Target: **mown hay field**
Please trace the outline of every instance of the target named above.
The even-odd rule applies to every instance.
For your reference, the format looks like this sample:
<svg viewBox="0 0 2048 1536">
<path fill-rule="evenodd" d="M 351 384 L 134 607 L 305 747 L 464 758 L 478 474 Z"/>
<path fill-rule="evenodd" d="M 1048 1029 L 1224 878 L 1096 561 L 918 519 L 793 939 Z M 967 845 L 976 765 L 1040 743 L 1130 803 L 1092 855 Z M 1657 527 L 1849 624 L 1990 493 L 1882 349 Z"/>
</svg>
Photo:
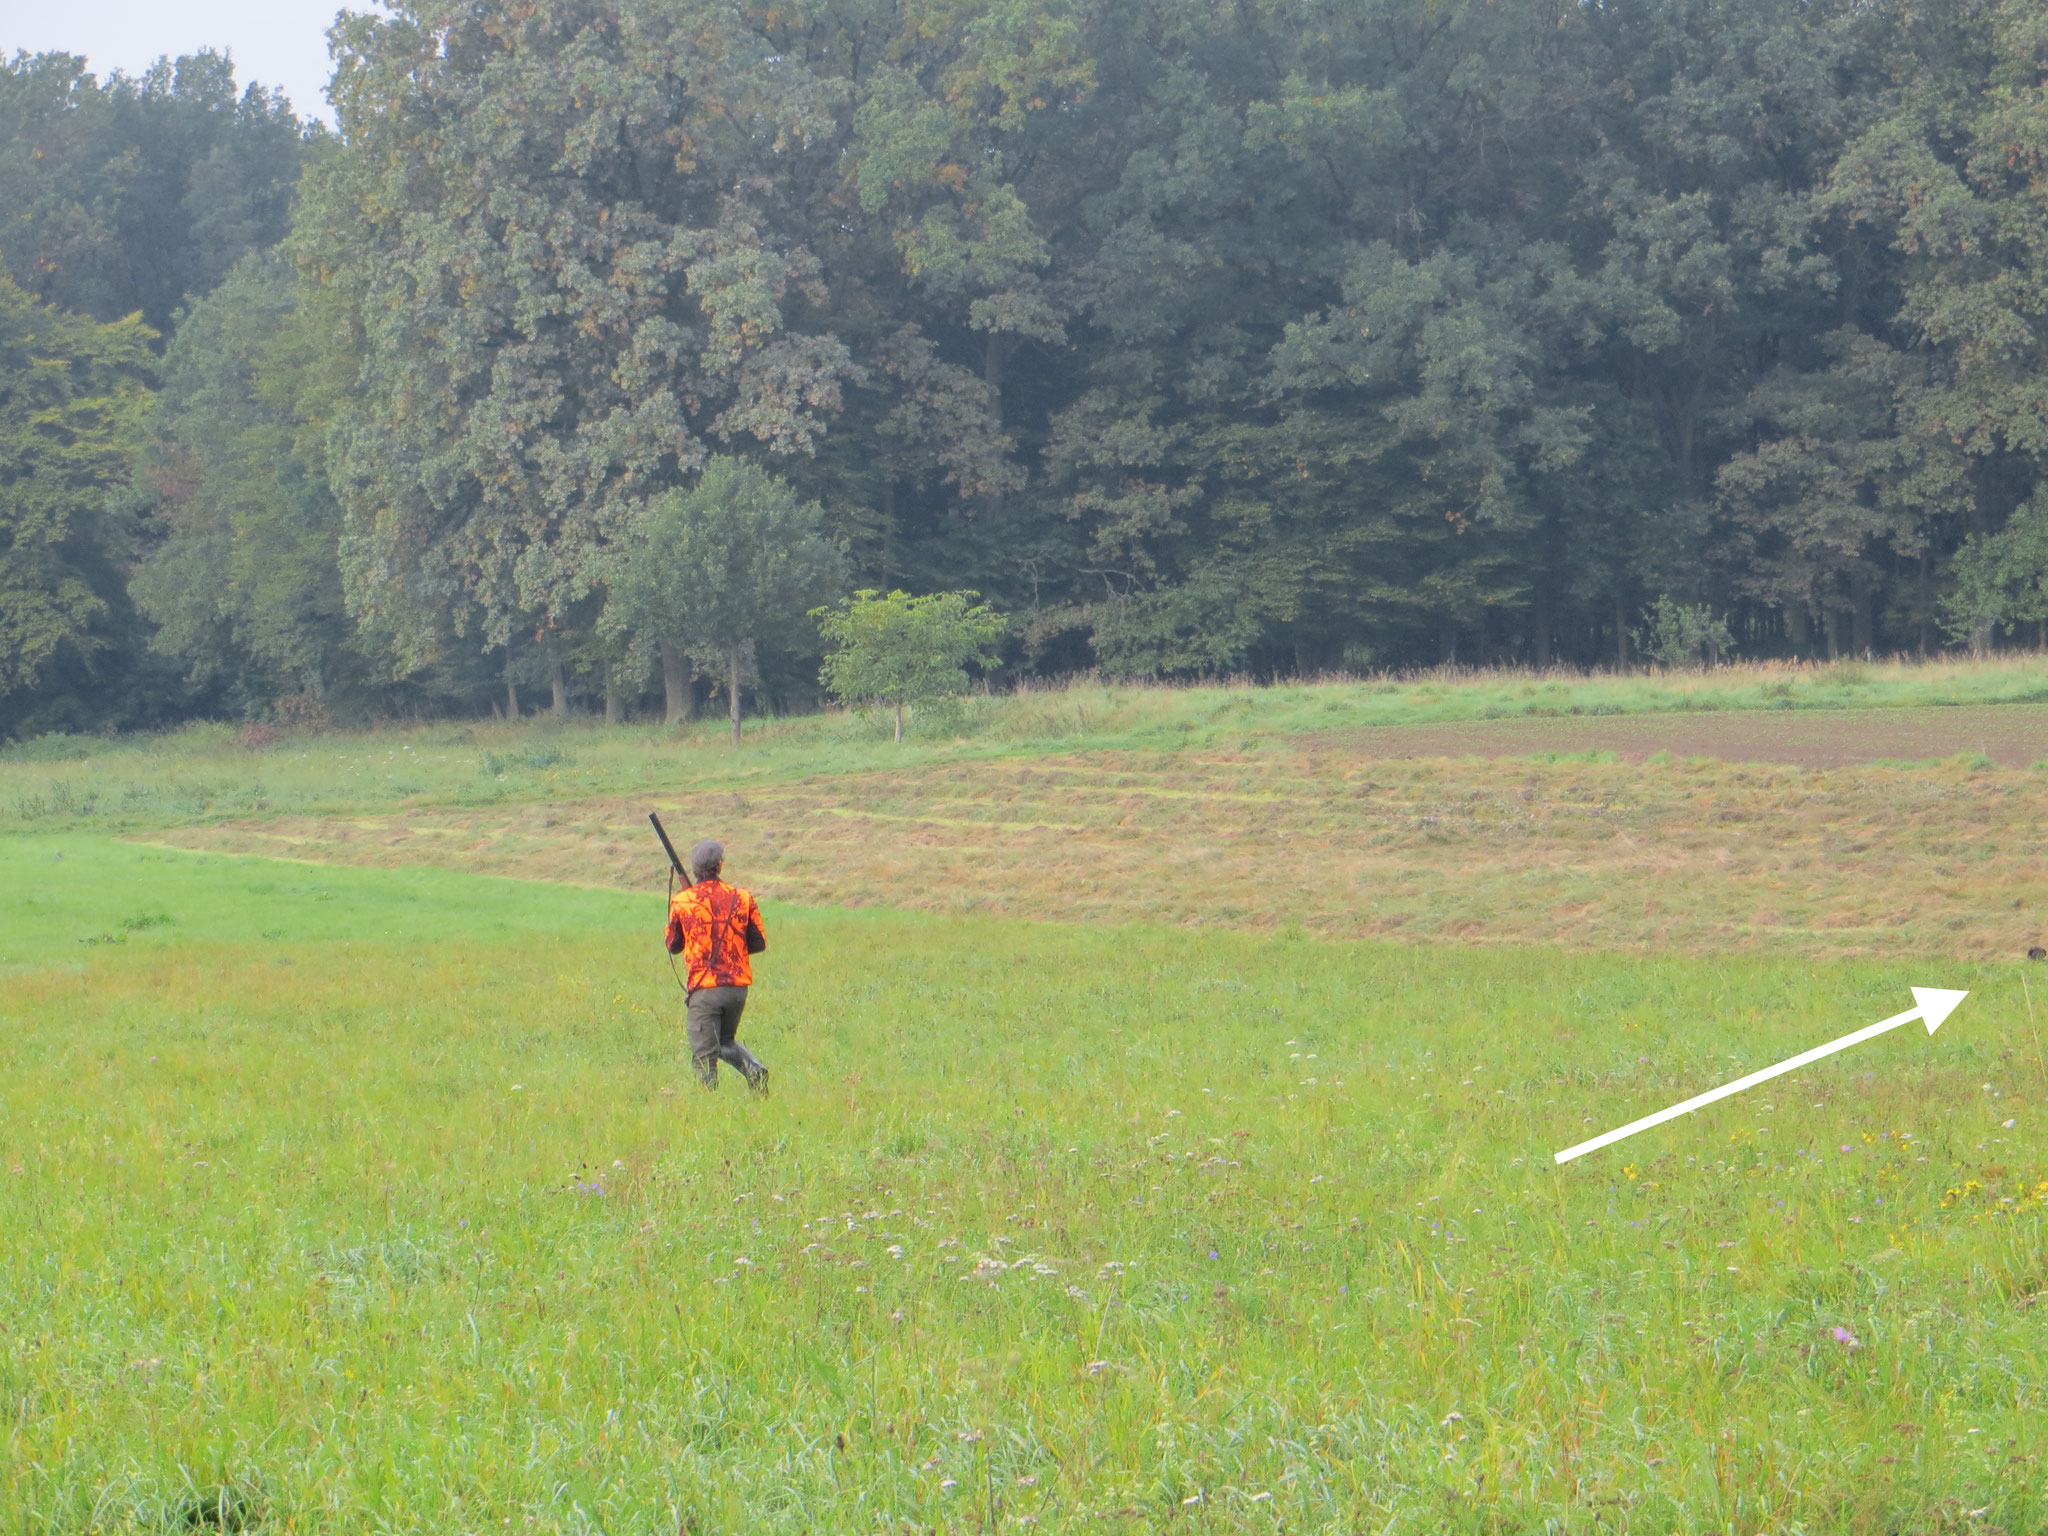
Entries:
<svg viewBox="0 0 2048 1536">
<path fill-rule="evenodd" d="M 590 797 L 564 773 L 555 799 L 343 813 L 228 817 L 147 833 L 165 845 L 376 865 L 427 864 L 626 889 L 649 884 L 647 809 L 680 826 L 714 828 L 743 854 L 749 879 L 767 895 L 793 902 L 1074 921 L 1297 928 L 1324 937 L 1658 949 L 1739 948 L 1817 955 L 2016 956 L 2043 930 L 2037 896 L 2048 884 L 2042 829 L 2048 770 L 2003 768 L 1978 756 L 1915 766 L 1869 763 L 1825 769 L 1699 759 L 1628 763 L 1609 751 L 1562 758 L 1389 759 L 1311 735 L 1169 751 L 1085 751 L 1025 757 L 939 757 L 903 767 Z"/>
<path fill-rule="evenodd" d="M 591 770 L 621 751 L 593 730 L 456 743 L 404 798 L 373 790 L 369 764 L 425 735 L 159 747 L 158 782 L 230 781 L 287 755 L 306 794 L 287 808 L 131 799 L 100 769 L 94 807 L 28 815 L 0 843 L 0 1531 L 804 1532 L 826 1530 L 2031 1531 L 2048 1519 L 2040 1460 L 2048 1075 L 2028 962 L 2038 773 L 1984 758 L 1815 768 L 1690 760 L 1375 757 L 1290 722 L 1221 739 L 977 752 L 972 738 L 845 766 L 772 742 L 696 793 L 658 792 L 707 745 L 647 765 L 639 794 Z M 643 813 L 652 803 L 685 835 L 717 830 L 767 902 L 773 941 L 742 1034 L 776 1069 L 769 1098 L 688 1085 Z M 1560 1170 L 1554 1150 L 1908 1006 L 1911 984 L 1972 990 L 1937 1037 L 1909 1028 Z"/>
</svg>

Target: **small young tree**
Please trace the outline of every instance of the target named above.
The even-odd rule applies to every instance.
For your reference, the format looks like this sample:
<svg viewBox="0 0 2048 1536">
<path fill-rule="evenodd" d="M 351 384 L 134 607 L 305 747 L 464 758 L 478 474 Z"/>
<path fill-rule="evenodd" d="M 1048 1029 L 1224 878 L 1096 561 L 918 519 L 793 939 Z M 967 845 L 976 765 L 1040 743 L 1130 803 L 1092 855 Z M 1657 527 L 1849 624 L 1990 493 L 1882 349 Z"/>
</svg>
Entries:
<svg viewBox="0 0 2048 1536">
<path fill-rule="evenodd" d="M 1734 646 L 1724 619 L 1715 617 L 1708 605 L 1685 605 L 1666 595 L 1659 597 L 1646 613 L 1647 625 L 1636 637 L 1638 648 L 1658 664 L 1668 667 L 1682 667 L 1696 662 L 1708 665 Z"/>
<path fill-rule="evenodd" d="M 2010 596 L 2003 578 L 2004 551 L 2002 537 L 1971 533 L 1955 555 L 1952 568 L 1954 586 L 1942 599 L 1946 628 L 1954 639 L 1966 641 L 1979 658 L 1989 651 L 1996 627 L 2009 619 Z"/>
<path fill-rule="evenodd" d="M 735 457 L 713 456 L 690 491 L 672 493 L 650 506 L 638 535 L 615 552 L 604 624 L 702 660 L 716 660 L 726 676 L 733 741 L 740 741 L 742 673 L 759 638 L 800 623 L 806 613 L 841 587 L 844 566 L 839 551 L 823 536 L 820 506 L 799 499 L 786 483 L 756 465 Z"/>
<path fill-rule="evenodd" d="M 994 658 L 994 647 L 1007 622 L 987 606 L 974 603 L 975 591 L 946 592 L 914 597 L 897 590 L 885 595 L 863 589 L 837 606 L 815 611 L 821 632 L 830 647 L 821 674 L 824 685 L 841 701 L 882 704 L 893 707 L 895 740 L 902 741 L 904 707 L 958 695 L 970 685 L 965 668 L 969 663 L 989 664 Z"/>
<path fill-rule="evenodd" d="M 2037 497 L 2016 509 L 2003 530 L 1991 535 L 1971 534 L 1955 555 L 1953 564 L 1954 588 L 1943 600 L 1951 635 L 1969 642 L 1978 656 L 1987 653 L 1996 627 L 2031 620 L 2037 625 L 2037 641 L 2048 648 L 2048 497 Z"/>
</svg>

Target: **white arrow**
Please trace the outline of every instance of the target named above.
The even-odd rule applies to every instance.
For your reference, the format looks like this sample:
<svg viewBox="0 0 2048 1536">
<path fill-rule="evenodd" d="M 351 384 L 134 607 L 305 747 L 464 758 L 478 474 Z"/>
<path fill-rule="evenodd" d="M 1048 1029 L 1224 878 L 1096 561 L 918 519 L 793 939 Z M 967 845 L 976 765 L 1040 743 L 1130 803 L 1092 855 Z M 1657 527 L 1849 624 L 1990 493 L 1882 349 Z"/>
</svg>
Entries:
<svg viewBox="0 0 2048 1536">
<path fill-rule="evenodd" d="M 1923 1019 L 1930 1037 L 1968 993 L 1958 990 L 1912 987 L 1915 1007 L 1596 1137 L 1555 1153 L 1555 1160 L 1560 1165 L 1584 1155 L 1874 1037 L 1917 1018 Z"/>
</svg>

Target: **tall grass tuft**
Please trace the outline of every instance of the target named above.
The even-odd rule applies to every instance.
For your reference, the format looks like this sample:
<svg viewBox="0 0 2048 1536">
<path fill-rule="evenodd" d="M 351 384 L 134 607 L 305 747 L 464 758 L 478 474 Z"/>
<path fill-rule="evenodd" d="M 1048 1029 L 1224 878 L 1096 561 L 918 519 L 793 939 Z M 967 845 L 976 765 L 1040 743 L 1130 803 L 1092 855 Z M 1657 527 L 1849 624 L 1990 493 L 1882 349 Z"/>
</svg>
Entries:
<svg viewBox="0 0 2048 1536">
<path fill-rule="evenodd" d="M 487 749 L 480 758 L 481 771 L 488 776 L 500 776 L 513 772 L 537 772 L 552 768 L 573 765 L 576 760 L 573 752 L 558 742 L 546 742 L 541 745 L 500 751 Z"/>
</svg>

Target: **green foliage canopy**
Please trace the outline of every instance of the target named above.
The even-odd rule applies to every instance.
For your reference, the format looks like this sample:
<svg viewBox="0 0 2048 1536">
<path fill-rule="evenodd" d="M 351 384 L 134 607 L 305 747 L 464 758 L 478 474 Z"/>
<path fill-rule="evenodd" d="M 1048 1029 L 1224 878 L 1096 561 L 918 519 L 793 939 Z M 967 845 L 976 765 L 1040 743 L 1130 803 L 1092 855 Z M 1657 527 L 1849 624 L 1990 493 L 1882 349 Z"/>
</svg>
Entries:
<svg viewBox="0 0 2048 1536">
<path fill-rule="evenodd" d="M 196 684 L 226 683 L 231 697 L 252 702 L 295 693 L 319 701 L 364 673 L 363 639 L 344 612 L 337 560 L 339 512 L 326 483 L 317 415 L 322 372 L 352 372 L 345 346 L 336 357 L 335 338 L 346 338 L 321 290 L 304 284 L 276 250 L 245 258 L 221 287 L 186 313 L 167 350 L 136 481 L 153 517 L 147 545 L 130 587 L 138 606 L 157 626 L 152 644 L 183 661 Z"/>
<path fill-rule="evenodd" d="M 145 512 L 135 593 L 189 679 L 180 700 L 241 709 L 317 684 L 474 709 L 535 682 L 629 708 L 658 646 L 672 714 L 690 707 L 678 640 L 608 609 L 649 512 L 723 453 L 771 467 L 845 557 L 848 582 L 877 592 L 975 589 L 1016 620 L 1023 669 L 1162 676 L 1485 662 L 1626 666 L 1666 645 L 1672 611 L 1711 613 L 1743 654 L 1813 656 L 1992 642 L 2033 615 L 2018 532 L 2048 486 L 2045 31 L 2035 0 L 1654 0 L 1606 6 L 1365 0 L 1339 7 L 964 0 L 790 6 L 782 0 L 408 0 L 338 28 L 338 138 L 306 131 L 208 55 L 101 84 L 67 54 L 15 60 L 0 78 L 0 256 L 32 296 L 89 315 L 183 325 L 129 505 Z M 757 653 L 757 697 L 814 698 L 818 652 L 798 626 Z M 114 578 L 96 589 L 107 658 L 141 628 Z M 245 257 L 276 242 L 302 165 L 284 255 L 259 282 Z M 244 315 L 207 305 L 226 273 Z"/>
<path fill-rule="evenodd" d="M 62 53 L 0 57 L 0 256 L 0 265 L 38 300 L 109 321 L 138 312 L 158 332 L 169 332 L 180 304 L 215 287 L 245 254 L 274 245 L 285 233 L 300 167 L 326 136 L 300 122 L 283 96 L 253 83 L 239 93 L 227 55 L 206 51 L 160 62 L 140 75 L 95 79 L 82 58 Z"/>
<path fill-rule="evenodd" d="M 2019 508 L 1997 534 L 1971 534 L 1954 556 L 1954 588 L 1942 601 L 1951 634 L 1981 652 L 1987 648 L 1994 629 L 2028 620 L 2048 632 L 2048 498 L 2038 496 Z"/>
<path fill-rule="evenodd" d="M 838 338 L 790 324 L 792 306 L 822 300 L 819 259 L 803 244 L 791 179 L 805 160 L 830 161 L 835 96 L 783 61 L 727 7 L 687 0 L 570 0 L 514 9 L 423 0 L 341 22 L 335 97 L 347 150 L 311 172 L 297 246 L 346 295 L 363 333 L 361 379 L 331 431 L 331 480 L 344 512 L 340 568 L 352 611 L 392 635 L 401 667 L 424 666 L 444 638 L 439 618 L 502 645 L 522 626 L 564 623 L 597 579 L 605 550 L 651 502 L 695 477 L 712 443 L 745 440 L 777 452 L 805 452 L 837 406 L 850 362 Z"/>
<path fill-rule="evenodd" d="M 44 667 L 60 654 L 89 655 L 107 642 L 97 626 L 118 594 L 122 543 L 104 511 L 111 491 L 124 481 L 140 414 L 146 406 L 152 332 L 136 317 L 106 325 L 38 303 L 0 272 L 0 695 L 35 686 Z"/>
</svg>

